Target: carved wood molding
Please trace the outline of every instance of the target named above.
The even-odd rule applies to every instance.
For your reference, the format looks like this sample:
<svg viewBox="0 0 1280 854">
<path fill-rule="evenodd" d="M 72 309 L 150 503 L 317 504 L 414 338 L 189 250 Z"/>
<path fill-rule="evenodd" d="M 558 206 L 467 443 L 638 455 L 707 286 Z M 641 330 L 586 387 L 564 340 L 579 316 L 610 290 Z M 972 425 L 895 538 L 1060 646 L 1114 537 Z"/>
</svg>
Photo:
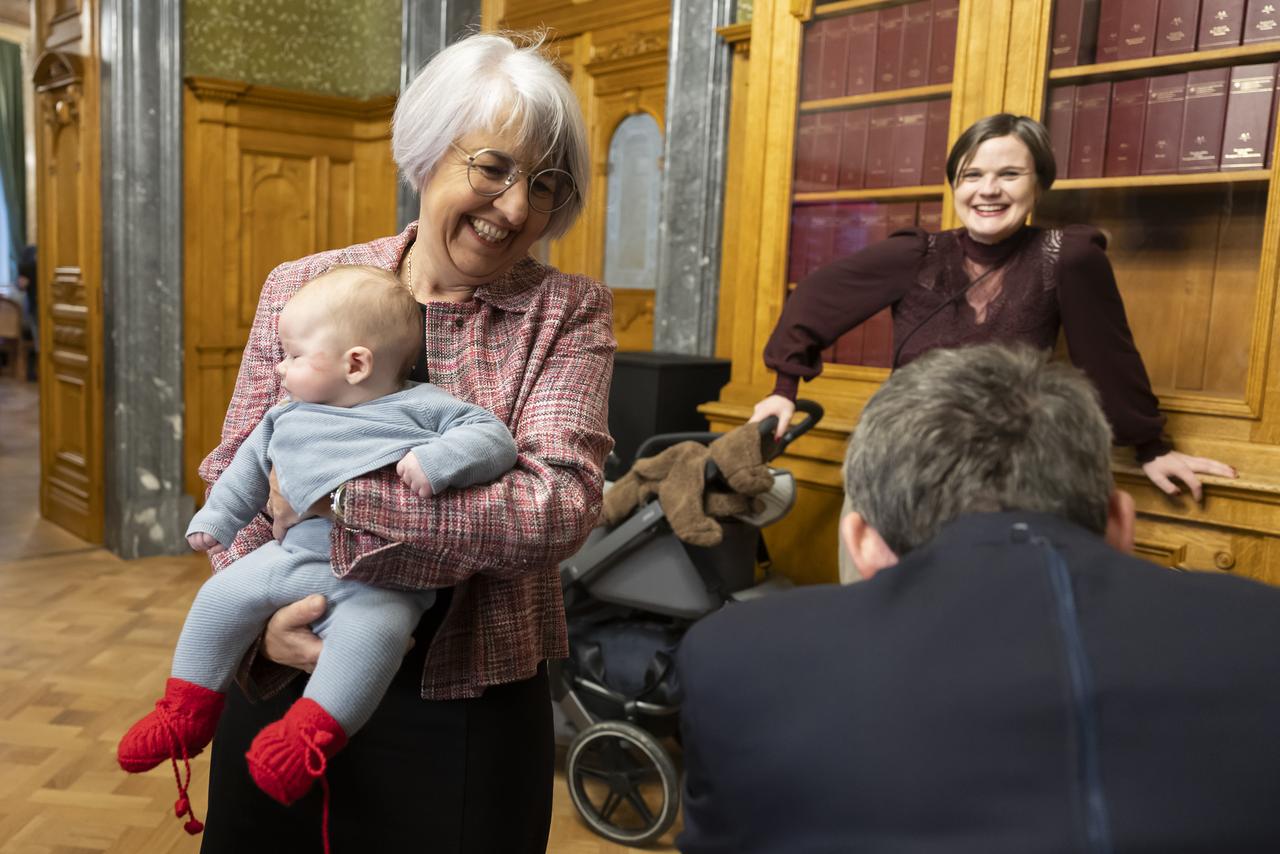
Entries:
<svg viewBox="0 0 1280 854">
<path fill-rule="evenodd" d="M 84 77 L 83 60 L 77 55 L 58 51 L 46 50 L 37 58 L 32 75 L 33 86 L 38 93 L 83 82 Z"/>
<path fill-rule="evenodd" d="M 717 28 L 717 33 L 725 42 L 731 46 L 736 54 L 748 56 L 750 52 L 752 22 L 748 21 Z"/>
<path fill-rule="evenodd" d="M 306 92 L 225 79 L 192 76 L 185 78 L 185 84 L 198 101 L 284 107 L 306 112 L 330 115 L 359 120 L 386 118 L 393 113 L 396 100 L 394 96 L 380 96 L 364 100 Z"/>
<path fill-rule="evenodd" d="M 635 32 L 631 32 L 624 38 L 602 43 L 593 47 L 585 67 L 588 72 L 595 76 L 639 64 L 666 63 L 669 38 L 669 32 L 665 29 Z"/>
</svg>

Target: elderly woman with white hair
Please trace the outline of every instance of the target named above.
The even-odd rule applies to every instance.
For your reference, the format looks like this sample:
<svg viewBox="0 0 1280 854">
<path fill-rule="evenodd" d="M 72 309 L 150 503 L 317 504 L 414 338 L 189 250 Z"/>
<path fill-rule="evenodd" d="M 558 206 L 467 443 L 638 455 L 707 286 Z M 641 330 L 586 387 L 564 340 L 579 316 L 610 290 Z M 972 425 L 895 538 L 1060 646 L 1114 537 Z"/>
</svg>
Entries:
<svg viewBox="0 0 1280 854">
<path fill-rule="evenodd" d="M 591 279 L 563 274 L 529 257 L 534 242 L 565 233 L 580 212 L 589 175 L 585 127 L 575 95 L 532 37 L 473 35 L 440 52 L 402 94 L 394 116 L 393 147 L 403 178 L 421 192 L 420 217 L 401 234 L 284 263 L 269 274 L 264 286 L 219 445 L 200 466 L 203 479 L 215 483 L 249 432 L 284 394 L 275 367 L 283 359 L 277 327 L 282 306 L 299 287 L 336 264 L 368 264 L 395 271 L 422 307 L 423 348 L 413 375 L 494 413 L 510 428 L 519 449 L 517 466 L 497 481 L 422 499 L 389 468 L 350 481 L 313 507 L 292 509 L 278 499 L 213 562 L 219 569 L 310 514 L 335 520 L 331 557 L 334 574 L 394 589 L 438 589 L 437 603 L 424 617 L 394 683 L 366 727 L 330 762 L 322 739 L 315 740 L 310 770 L 326 784 L 287 808 L 256 789 L 243 756 L 255 733 L 295 701 L 323 646 L 309 626 L 324 617 L 325 601 L 314 595 L 276 613 L 245 665 L 215 737 L 204 852 L 319 851 L 323 811 L 335 849 L 348 851 L 543 852 L 549 832 L 554 745 L 545 661 L 568 653 L 557 565 L 579 547 L 599 514 L 603 462 L 611 446 L 605 413 L 614 347 L 609 290 Z"/>
</svg>

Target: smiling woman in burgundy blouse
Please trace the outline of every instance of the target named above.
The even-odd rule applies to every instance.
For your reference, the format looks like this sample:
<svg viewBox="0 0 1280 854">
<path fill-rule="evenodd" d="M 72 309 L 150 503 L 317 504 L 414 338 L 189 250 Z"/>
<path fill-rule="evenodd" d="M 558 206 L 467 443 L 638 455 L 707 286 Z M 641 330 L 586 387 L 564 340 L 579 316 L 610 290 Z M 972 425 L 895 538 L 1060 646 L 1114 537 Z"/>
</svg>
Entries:
<svg viewBox="0 0 1280 854">
<path fill-rule="evenodd" d="M 960 136 L 947 158 L 947 176 L 954 192 L 954 207 L 963 227 L 935 234 L 909 228 L 807 276 L 788 300 L 764 351 L 765 364 L 778 373 L 774 392 L 756 405 L 751 421 L 778 414 L 782 430 L 792 416 L 799 382 L 821 373 L 821 351 L 850 329 L 892 306 L 895 368 L 934 348 L 990 342 L 1026 343 L 1049 351 L 1063 327 L 1071 361 L 1085 372 L 1097 388 L 1117 444 L 1132 446 L 1147 477 L 1168 495 L 1180 492 L 1175 479 L 1185 484 L 1197 501 L 1202 497 L 1198 473 L 1235 478 L 1235 469 L 1218 461 L 1179 453 L 1161 434 L 1165 422 L 1129 328 L 1102 234 L 1087 225 L 1044 230 L 1025 225 L 1041 194 L 1051 186 L 1057 173 L 1048 133 L 1041 124 L 1025 116 L 998 114 L 978 121 Z"/>
</svg>

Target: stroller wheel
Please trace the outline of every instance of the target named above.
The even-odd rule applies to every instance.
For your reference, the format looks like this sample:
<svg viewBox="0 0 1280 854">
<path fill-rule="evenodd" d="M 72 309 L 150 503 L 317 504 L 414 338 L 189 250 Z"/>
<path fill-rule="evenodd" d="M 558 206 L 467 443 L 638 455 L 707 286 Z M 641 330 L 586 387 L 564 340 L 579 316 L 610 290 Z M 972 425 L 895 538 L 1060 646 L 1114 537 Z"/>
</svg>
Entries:
<svg viewBox="0 0 1280 854">
<path fill-rule="evenodd" d="M 580 815 L 595 832 L 616 843 L 633 846 L 647 845 L 661 837 L 675 821 L 679 800 L 678 782 L 674 765 L 664 748 L 645 730 L 628 722 L 604 721 L 590 726 L 578 734 L 569 747 L 566 759 L 566 770 L 571 798 Z"/>
</svg>

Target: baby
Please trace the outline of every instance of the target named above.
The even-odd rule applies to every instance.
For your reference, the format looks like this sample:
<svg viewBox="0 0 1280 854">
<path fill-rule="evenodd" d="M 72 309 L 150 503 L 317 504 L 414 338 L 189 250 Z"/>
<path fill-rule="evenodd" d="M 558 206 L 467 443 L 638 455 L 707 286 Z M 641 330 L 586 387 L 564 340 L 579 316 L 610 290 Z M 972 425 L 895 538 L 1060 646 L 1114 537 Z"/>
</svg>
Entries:
<svg viewBox="0 0 1280 854">
<path fill-rule="evenodd" d="M 390 464 L 422 498 L 494 479 L 515 465 L 517 450 L 509 431 L 494 415 L 427 384 L 405 384 L 424 343 L 417 301 L 392 273 L 371 267 L 339 266 L 313 280 L 290 299 L 279 317 L 279 337 L 285 356 L 276 368 L 291 399 L 270 409 L 239 449 L 189 526 L 186 539 L 196 551 L 222 552 L 267 503 L 273 465 L 285 500 L 301 513 L 349 479 Z M 371 716 L 393 678 L 419 619 L 435 598 L 434 591 L 394 591 L 334 577 L 330 564 L 330 521 L 309 517 L 288 530 L 282 542 L 269 542 L 212 576 L 199 591 L 182 629 L 164 696 L 120 740 L 117 759 L 126 772 L 144 772 L 167 760 L 185 762 L 211 742 L 228 688 L 242 657 L 275 610 L 315 592 L 325 595 L 330 609 L 313 627 L 325 643 L 303 695 L 281 719 L 260 731 L 246 756 L 250 772 L 261 790 L 287 806 L 307 792 L 327 762 Z M 189 767 L 175 809 L 192 834 L 202 829 L 186 798 Z"/>
</svg>

